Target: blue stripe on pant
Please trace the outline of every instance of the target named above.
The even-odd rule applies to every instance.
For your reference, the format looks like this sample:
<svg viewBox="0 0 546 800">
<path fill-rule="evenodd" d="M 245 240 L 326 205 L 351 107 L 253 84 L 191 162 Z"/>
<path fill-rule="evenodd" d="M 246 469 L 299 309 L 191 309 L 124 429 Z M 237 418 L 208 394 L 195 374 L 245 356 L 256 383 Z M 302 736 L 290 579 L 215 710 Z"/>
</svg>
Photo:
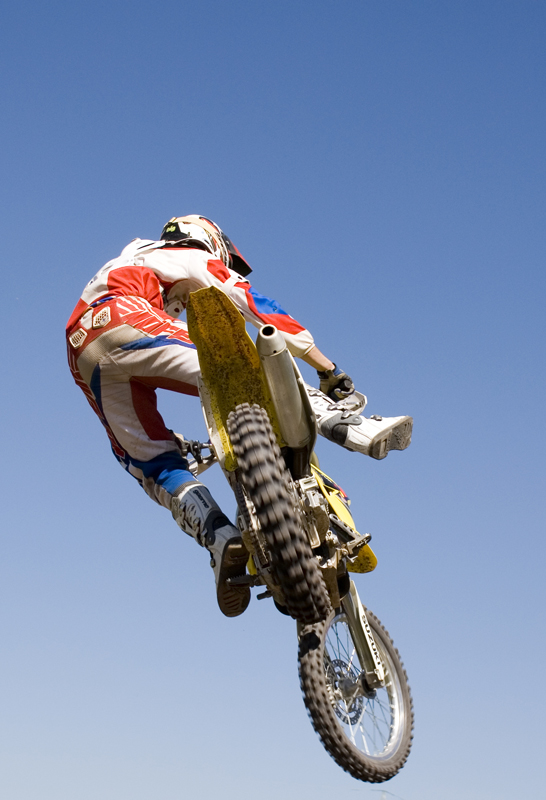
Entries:
<svg viewBox="0 0 546 800">
<path fill-rule="evenodd" d="M 170 451 L 162 454 L 146 462 L 138 461 L 131 458 L 129 460 L 131 465 L 142 471 L 145 478 L 152 478 L 156 484 L 165 490 L 171 495 L 175 495 L 177 491 L 184 483 L 195 480 L 193 474 L 189 471 L 188 462 L 178 451 Z"/>
<path fill-rule="evenodd" d="M 195 478 L 189 470 L 187 460 L 177 451 L 168 451 L 148 461 L 141 461 L 128 457 L 128 463 L 124 463 L 121 459 L 118 459 L 128 472 L 137 479 L 147 494 L 155 501 L 169 510 L 172 510 L 171 505 L 172 498 L 178 494 L 182 486 L 190 482 L 195 482 Z"/>
</svg>

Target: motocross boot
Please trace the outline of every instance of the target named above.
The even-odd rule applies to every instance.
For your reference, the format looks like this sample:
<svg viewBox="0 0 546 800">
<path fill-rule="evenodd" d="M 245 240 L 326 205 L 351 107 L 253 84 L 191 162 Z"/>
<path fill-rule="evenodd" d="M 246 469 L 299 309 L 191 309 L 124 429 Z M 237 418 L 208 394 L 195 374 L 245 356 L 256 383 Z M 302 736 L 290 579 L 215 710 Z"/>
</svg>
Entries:
<svg viewBox="0 0 546 800">
<path fill-rule="evenodd" d="M 411 442 L 413 420 L 410 416 L 389 417 L 385 418 L 375 414 L 367 418 L 355 412 L 351 406 L 343 401 L 335 402 L 318 390 L 307 388 L 313 410 L 317 419 L 318 430 L 321 435 L 349 450 L 359 452 L 379 460 L 385 458 L 391 450 L 405 450 Z"/>
<path fill-rule="evenodd" d="M 172 501 L 171 508 L 172 514 L 179 527 L 209 551 L 216 582 L 218 604 L 223 614 L 229 617 L 238 616 L 244 612 L 250 601 L 250 588 L 246 586 L 230 586 L 227 582 L 228 578 L 244 576 L 246 572 L 246 565 L 249 555 L 245 547 L 238 529 L 231 523 L 218 506 L 205 486 L 196 480 L 183 485 Z"/>
</svg>

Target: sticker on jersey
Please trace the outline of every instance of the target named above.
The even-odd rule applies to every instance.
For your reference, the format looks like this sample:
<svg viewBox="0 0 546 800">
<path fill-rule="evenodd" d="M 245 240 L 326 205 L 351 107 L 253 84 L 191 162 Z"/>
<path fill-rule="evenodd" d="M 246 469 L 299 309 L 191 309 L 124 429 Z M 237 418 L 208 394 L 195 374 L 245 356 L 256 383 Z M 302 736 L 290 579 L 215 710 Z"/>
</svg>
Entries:
<svg viewBox="0 0 546 800">
<path fill-rule="evenodd" d="M 111 320 L 111 311 L 110 307 L 106 307 L 98 311 L 94 316 L 92 325 L 94 329 L 105 327 Z"/>
<path fill-rule="evenodd" d="M 72 334 L 69 338 L 70 343 L 73 348 L 77 349 L 82 345 L 86 338 L 88 334 L 84 329 L 80 328 Z"/>
</svg>

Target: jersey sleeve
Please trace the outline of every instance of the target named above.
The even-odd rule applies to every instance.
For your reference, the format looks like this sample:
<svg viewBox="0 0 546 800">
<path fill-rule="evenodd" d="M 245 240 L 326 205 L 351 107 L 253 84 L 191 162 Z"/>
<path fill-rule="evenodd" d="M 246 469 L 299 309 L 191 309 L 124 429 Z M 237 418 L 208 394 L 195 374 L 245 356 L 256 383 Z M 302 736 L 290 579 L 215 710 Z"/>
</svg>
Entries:
<svg viewBox="0 0 546 800">
<path fill-rule="evenodd" d="M 278 302 L 261 294 L 246 281 L 242 280 L 235 283 L 233 289 L 229 292 L 229 296 L 242 313 L 247 321 L 258 327 L 268 324 L 274 325 L 282 334 L 292 355 L 296 357 L 301 357 L 307 354 L 314 346 L 314 340 L 312 334 L 282 308 Z"/>
<path fill-rule="evenodd" d="M 165 294 L 165 310 L 175 316 L 178 304 L 186 305 L 190 292 L 210 286 L 215 286 L 226 293 L 247 321 L 259 328 L 268 323 L 276 326 L 283 336 L 292 355 L 299 357 L 306 355 L 315 345 L 311 333 L 285 311 L 278 303 L 255 290 L 246 279 L 226 267 L 221 260 L 211 258 L 203 251 L 185 248 L 170 248 L 168 249 L 157 249 L 146 257 L 144 263 L 154 271 L 161 283 Z"/>
</svg>

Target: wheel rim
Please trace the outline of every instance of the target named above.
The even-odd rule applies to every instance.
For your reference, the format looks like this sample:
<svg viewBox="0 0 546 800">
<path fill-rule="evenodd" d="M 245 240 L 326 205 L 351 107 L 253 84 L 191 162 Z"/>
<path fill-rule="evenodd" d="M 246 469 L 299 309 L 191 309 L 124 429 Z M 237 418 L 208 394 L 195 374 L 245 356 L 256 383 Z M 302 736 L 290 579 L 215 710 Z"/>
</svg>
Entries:
<svg viewBox="0 0 546 800">
<path fill-rule="evenodd" d="M 362 668 L 358 658 L 346 617 L 343 613 L 333 619 L 328 629 L 325 640 L 324 667 L 329 696 L 339 725 L 347 738 L 355 748 L 369 757 L 382 761 L 389 758 L 397 749 L 403 734 L 404 722 L 404 711 L 401 686 L 392 659 L 376 634 L 375 639 L 386 673 L 385 686 L 377 690 L 374 697 L 368 697 L 361 687 Z"/>
</svg>

